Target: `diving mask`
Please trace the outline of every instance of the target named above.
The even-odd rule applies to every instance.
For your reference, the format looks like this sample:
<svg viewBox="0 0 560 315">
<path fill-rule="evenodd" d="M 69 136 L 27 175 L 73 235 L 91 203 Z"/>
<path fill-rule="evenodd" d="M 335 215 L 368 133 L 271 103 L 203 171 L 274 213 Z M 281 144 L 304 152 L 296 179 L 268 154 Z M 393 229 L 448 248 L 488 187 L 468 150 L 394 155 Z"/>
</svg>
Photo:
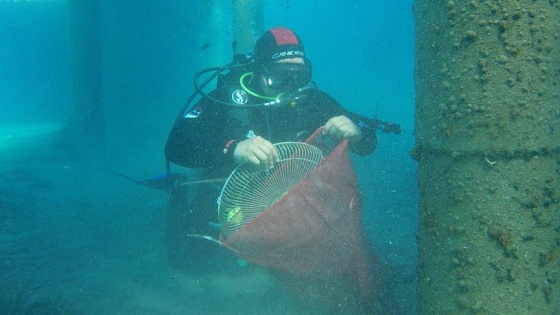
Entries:
<svg viewBox="0 0 560 315">
<path fill-rule="evenodd" d="M 262 67 L 262 73 L 269 88 L 279 91 L 289 91 L 301 88 L 308 84 L 311 80 L 312 73 L 311 66 L 308 60 L 305 60 L 304 63 L 293 63 L 289 62 L 277 63 L 273 63 Z"/>
</svg>

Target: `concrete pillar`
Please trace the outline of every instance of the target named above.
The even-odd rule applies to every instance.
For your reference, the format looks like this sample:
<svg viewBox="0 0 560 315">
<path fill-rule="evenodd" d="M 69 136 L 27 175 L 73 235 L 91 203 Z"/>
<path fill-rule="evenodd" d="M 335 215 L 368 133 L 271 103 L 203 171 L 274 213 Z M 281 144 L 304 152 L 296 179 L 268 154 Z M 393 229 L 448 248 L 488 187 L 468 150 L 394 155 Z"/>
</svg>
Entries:
<svg viewBox="0 0 560 315">
<path fill-rule="evenodd" d="M 70 65 L 74 110 L 74 115 L 66 131 L 75 149 L 85 155 L 95 155 L 103 151 L 105 142 L 105 124 L 102 94 L 102 67 L 101 44 L 99 27 L 99 2 L 95 0 L 84 1 L 80 0 L 67 0 L 69 27 Z"/>
<path fill-rule="evenodd" d="M 225 64 L 231 61 L 233 57 L 230 43 L 226 41 L 224 34 L 225 27 L 224 18 L 224 4 L 220 1 L 216 1 L 209 6 L 208 26 L 207 29 L 201 32 L 201 41 L 200 46 L 201 46 L 207 43 L 213 43 L 217 46 L 203 51 L 202 55 L 204 60 L 204 67 L 213 67 Z M 224 52 L 229 53 L 224 57 Z M 225 51 L 223 45 L 227 46 Z"/>
<path fill-rule="evenodd" d="M 237 43 L 237 53 L 241 53 L 245 54 L 252 50 L 256 41 L 264 32 L 264 4 L 263 0 L 233 0 L 233 33 L 234 39 Z"/>
<path fill-rule="evenodd" d="M 560 306 L 560 2 L 544 0 L 484 1 L 443 1 L 417 0 L 415 4 L 417 101 L 415 134 L 417 143 L 413 153 L 419 164 L 418 177 L 420 194 L 419 215 L 419 309 L 422 314 L 556 314 Z"/>
</svg>

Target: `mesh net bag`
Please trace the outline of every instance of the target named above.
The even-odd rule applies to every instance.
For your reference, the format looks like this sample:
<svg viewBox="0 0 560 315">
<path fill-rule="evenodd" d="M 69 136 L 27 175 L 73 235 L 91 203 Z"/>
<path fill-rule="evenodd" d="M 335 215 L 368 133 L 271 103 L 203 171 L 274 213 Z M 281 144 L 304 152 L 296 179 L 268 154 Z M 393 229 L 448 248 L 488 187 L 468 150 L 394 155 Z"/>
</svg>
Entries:
<svg viewBox="0 0 560 315">
<path fill-rule="evenodd" d="M 256 264 L 270 268 L 284 281 L 288 290 L 308 302 L 312 301 L 323 307 L 340 310 L 354 308 L 370 308 L 376 303 L 383 288 L 383 271 L 363 230 L 361 222 L 362 201 L 360 192 L 347 150 L 347 141 L 342 141 L 324 157 L 322 154 L 317 163 L 303 175 L 299 171 L 294 183 L 286 183 L 286 190 L 279 189 L 270 198 L 258 193 L 254 199 L 264 199 L 262 209 L 244 212 L 246 207 L 229 204 L 229 211 L 220 211 L 222 226 L 221 243 L 241 258 Z M 265 176 L 260 186 L 267 187 L 269 182 L 275 181 L 275 176 L 291 166 L 281 162 L 272 173 Z M 223 202 L 233 202 L 222 193 L 220 200 L 220 210 L 224 207 Z M 309 142 L 318 146 L 319 140 L 315 135 Z M 291 152 L 291 158 L 300 158 L 299 153 Z M 228 225 L 228 220 L 235 223 Z"/>
</svg>

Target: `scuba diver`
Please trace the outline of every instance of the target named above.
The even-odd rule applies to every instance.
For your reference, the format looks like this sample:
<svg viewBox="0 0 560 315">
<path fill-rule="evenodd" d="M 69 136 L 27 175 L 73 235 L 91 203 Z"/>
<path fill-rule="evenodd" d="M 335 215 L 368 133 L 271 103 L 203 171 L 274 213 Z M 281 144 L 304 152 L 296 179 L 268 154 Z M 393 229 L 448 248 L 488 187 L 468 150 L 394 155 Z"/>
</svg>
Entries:
<svg viewBox="0 0 560 315">
<path fill-rule="evenodd" d="M 385 123 L 349 112 L 332 97 L 317 88 L 312 80 L 312 67 L 306 56 L 303 44 L 297 34 L 288 28 L 276 27 L 265 32 L 258 40 L 250 57 L 236 55 L 235 61 L 226 66 L 212 69 L 215 74 L 205 81 L 203 85 L 218 76 L 216 89 L 206 95 L 198 84 L 199 72 L 195 78 L 196 90 L 180 113 L 169 135 L 165 148 L 168 172 L 170 163 L 187 168 L 202 168 L 202 180 L 223 179 L 222 183 L 238 164 L 251 163 L 263 169 L 271 168 L 278 156 L 273 143 L 292 141 L 303 141 L 317 129 L 323 127 L 323 134 L 337 140 L 348 139 L 350 152 L 360 155 L 367 155 L 373 152 L 377 145 L 376 128 L 397 128 L 396 124 Z M 165 231 L 165 244 L 171 265 L 179 269 L 191 271 L 206 271 L 230 260 L 227 255 L 209 247 L 217 244 L 188 236 L 192 234 L 217 236 L 220 229 L 210 222 L 217 222 L 217 199 L 221 189 L 214 184 L 197 185 L 193 200 L 189 200 L 186 186 L 177 186 L 170 194 Z M 190 106 L 195 94 L 201 95 L 200 100 Z"/>
</svg>

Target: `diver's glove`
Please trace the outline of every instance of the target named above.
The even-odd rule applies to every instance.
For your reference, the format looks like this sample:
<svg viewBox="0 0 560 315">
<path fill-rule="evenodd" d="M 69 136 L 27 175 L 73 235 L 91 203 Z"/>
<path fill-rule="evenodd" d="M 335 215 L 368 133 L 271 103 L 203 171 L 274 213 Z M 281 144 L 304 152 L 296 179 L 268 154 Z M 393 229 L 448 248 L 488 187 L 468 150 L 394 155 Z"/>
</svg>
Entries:
<svg viewBox="0 0 560 315">
<path fill-rule="evenodd" d="M 358 126 L 351 121 L 347 116 L 341 115 L 332 118 L 328 120 L 323 129 L 322 133 L 336 140 L 348 139 L 351 144 L 359 143 L 362 138 L 362 132 Z"/>
<path fill-rule="evenodd" d="M 241 141 L 237 145 L 233 154 L 234 161 L 238 164 L 250 163 L 257 166 L 264 170 L 273 168 L 274 163 L 279 161 L 279 155 L 273 144 L 267 140 L 259 136 L 255 136 L 255 137 Z"/>
</svg>

